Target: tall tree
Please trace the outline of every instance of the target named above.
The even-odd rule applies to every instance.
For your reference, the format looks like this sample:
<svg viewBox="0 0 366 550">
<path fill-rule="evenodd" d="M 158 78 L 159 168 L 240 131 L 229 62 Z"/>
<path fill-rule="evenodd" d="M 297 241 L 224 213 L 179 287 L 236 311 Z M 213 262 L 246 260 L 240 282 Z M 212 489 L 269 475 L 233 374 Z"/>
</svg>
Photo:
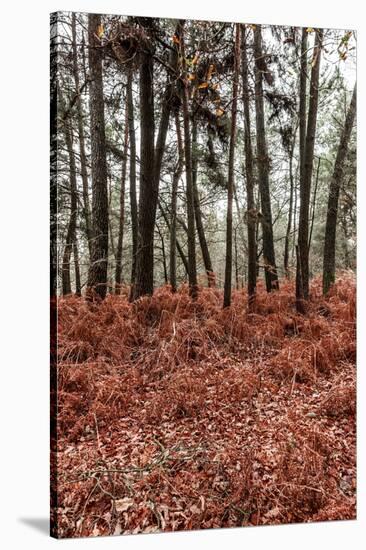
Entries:
<svg viewBox="0 0 366 550">
<path fill-rule="evenodd" d="M 193 118 L 192 125 L 192 182 L 194 202 L 195 218 L 196 226 L 204 264 L 207 276 L 208 286 L 211 287 L 215 286 L 215 276 L 208 246 L 205 234 L 204 225 L 203 223 L 197 182 L 198 168 L 197 136 L 197 121 Z"/>
<path fill-rule="evenodd" d="M 273 234 L 271 203 L 269 181 L 269 158 L 267 149 L 265 123 L 263 89 L 263 73 L 267 73 L 267 68 L 262 49 L 262 39 L 261 28 L 258 24 L 254 29 L 255 83 L 256 127 L 257 153 L 257 161 L 262 214 L 262 227 L 263 249 L 266 288 L 268 292 L 274 289 L 278 289 L 278 278 L 275 257 Z"/>
<path fill-rule="evenodd" d="M 102 52 L 98 38 L 101 27 L 101 15 L 89 14 L 88 19 L 90 88 L 90 123 L 92 194 L 92 234 L 91 259 L 88 274 L 87 288 L 89 294 L 92 289 L 103 299 L 106 295 L 107 287 L 108 247 L 108 199 L 107 176 L 104 107 L 103 84 Z"/>
<path fill-rule="evenodd" d="M 125 210 L 125 189 L 126 181 L 127 163 L 128 141 L 129 134 L 128 121 L 128 107 L 125 111 L 124 138 L 123 143 L 123 148 L 122 171 L 121 176 L 120 199 L 119 226 L 116 254 L 115 281 L 115 293 L 120 295 L 122 276 L 122 260 L 123 240 L 124 232 Z"/>
<path fill-rule="evenodd" d="M 248 301 L 249 309 L 253 309 L 254 305 L 256 290 L 257 266 L 256 267 L 257 253 L 256 230 L 257 217 L 255 214 L 254 181 L 253 168 L 253 154 L 251 136 L 250 99 L 248 78 L 247 31 L 244 27 L 242 30 L 242 82 L 244 115 L 244 138 L 245 160 L 246 189 L 247 201 L 247 224 L 248 246 Z"/>
<path fill-rule="evenodd" d="M 131 67 L 128 72 L 127 87 L 127 101 L 128 119 L 129 141 L 130 162 L 129 165 L 129 186 L 130 202 L 131 220 L 132 242 L 132 257 L 131 280 L 131 284 L 132 286 L 135 279 L 136 269 L 136 261 L 138 237 L 138 210 L 136 188 L 136 145 L 135 122 L 134 112 L 133 93 L 132 84 L 133 86 L 133 71 Z"/>
<path fill-rule="evenodd" d="M 308 245 L 309 235 L 309 212 L 311 189 L 313 167 L 315 138 L 317 119 L 319 87 L 319 80 L 321 53 L 323 34 L 322 28 L 315 31 L 315 37 L 310 84 L 310 93 L 305 144 L 303 153 L 300 149 L 300 160 L 302 153 L 304 156 L 302 174 L 300 171 L 300 204 L 298 234 L 297 263 L 297 278 L 296 291 L 297 309 L 303 312 L 305 307 L 304 300 L 308 300 L 309 294 L 309 249 Z M 301 88 L 300 93 L 304 93 Z"/>
<path fill-rule="evenodd" d="M 308 32 L 306 28 L 303 28 L 301 38 L 300 76 L 299 108 L 299 149 L 300 171 L 300 180 L 302 180 L 304 175 L 305 155 L 306 130 L 307 122 L 306 116 L 307 96 L 307 81 L 308 77 L 307 70 L 308 62 L 307 64 L 308 46 Z"/>
<path fill-rule="evenodd" d="M 287 225 L 285 238 L 284 257 L 284 269 L 285 273 L 288 278 L 290 277 L 289 262 L 290 237 L 291 233 L 293 216 L 294 216 L 294 193 L 295 187 L 293 167 L 294 149 L 295 149 L 296 135 L 294 135 L 290 148 L 288 152 L 289 158 L 289 172 L 290 186 L 289 209 L 287 221 Z"/>
<path fill-rule="evenodd" d="M 91 249 L 92 237 L 91 232 L 90 209 L 88 183 L 87 162 L 86 157 L 85 138 L 82 103 L 81 96 L 81 91 L 79 75 L 79 69 L 77 43 L 76 14 L 72 12 L 72 48 L 73 74 L 75 86 L 77 116 L 79 139 L 81 176 L 83 193 L 83 211 L 85 222 L 85 230 L 88 243 L 89 257 L 91 254 Z"/>
<path fill-rule="evenodd" d="M 185 21 L 181 19 L 177 31 L 177 35 L 180 45 L 180 51 L 182 67 L 182 76 L 181 80 L 182 88 L 182 100 L 184 131 L 185 170 L 186 178 L 187 223 L 188 229 L 188 270 L 189 288 L 190 294 L 193 299 L 197 298 L 198 291 L 196 261 L 195 238 L 195 223 L 194 200 L 192 174 L 191 141 L 190 124 L 189 101 L 189 81 L 187 77 L 185 53 L 184 30 Z"/>
<path fill-rule="evenodd" d="M 349 106 L 339 144 L 333 172 L 330 184 L 328 202 L 327 215 L 325 233 L 323 260 L 323 293 L 327 294 L 335 281 L 335 261 L 336 233 L 338 210 L 339 195 L 341 186 L 343 179 L 344 165 L 349 147 L 350 138 L 356 114 L 356 84 L 355 84 L 351 101 Z"/>
<path fill-rule="evenodd" d="M 71 275 L 70 271 L 71 265 L 71 258 L 72 252 L 74 259 L 75 281 L 76 295 L 81 295 L 81 288 L 78 247 L 76 235 L 77 215 L 77 192 L 76 169 L 75 156 L 73 148 L 73 139 L 70 119 L 64 122 L 65 140 L 69 158 L 69 172 L 70 194 L 70 214 L 62 263 L 62 292 L 64 296 L 72 292 L 71 285 Z"/>
<path fill-rule="evenodd" d="M 149 40 L 145 40 L 144 46 L 139 52 L 140 60 L 140 182 L 139 205 L 138 240 L 136 263 L 136 275 L 133 287 L 133 299 L 139 298 L 144 295 L 153 293 L 154 232 L 156 211 L 154 206 L 157 201 L 157 191 L 154 175 L 154 95 L 153 84 L 154 66 L 152 45 Z M 151 29 L 152 20 L 147 18 L 142 20 L 147 29 Z"/>
<path fill-rule="evenodd" d="M 178 186 L 180 178 L 182 174 L 184 162 L 184 151 L 181 132 L 181 128 L 179 114 L 178 110 L 175 111 L 175 125 L 177 138 L 178 152 L 178 161 L 173 175 L 171 199 L 170 237 L 170 256 L 169 279 L 173 293 L 177 290 L 176 259 L 177 238 L 176 234 L 177 216 L 177 204 Z"/>
<path fill-rule="evenodd" d="M 154 127 L 153 48 L 151 42 L 146 42 L 145 46 L 140 53 L 141 58 L 140 71 L 140 119 L 141 123 L 140 182 L 139 213 L 139 240 L 136 265 L 136 279 L 133 285 L 133 295 L 135 299 L 145 294 L 152 294 L 154 278 L 153 272 L 154 262 L 154 232 L 160 179 L 162 163 L 168 129 L 174 90 L 174 80 L 169 73 L 167 77 L 167 82 L 163 98 L 158 133 L 155 148 L 154 144 Z M 176 48 L 171 48 L 170 65 L 174 74 L 178 58 Z M 147 29 L 152 32 L 155 20 L 146 18 L 144 21 Z"/>
<path fill-rule="evenodd" d="M 223 306 L 226 307 L 230 306 L 231 302 L 232 268 L 233 229 L 232 228 L 232 211 L 234 187 L 234 169 L 235 153 L 236 131 L 237 107 L 240 58 L 241 30 L 241 25 L 236 23 L 235 28 L 234 66 L 232 97 L 231 112 L 231 125 L 229 151 L 228 180 L 227 216 L 226 221 L 226 253 L 225 270 L 224 293 L 224 299 Z"/>
</svg>

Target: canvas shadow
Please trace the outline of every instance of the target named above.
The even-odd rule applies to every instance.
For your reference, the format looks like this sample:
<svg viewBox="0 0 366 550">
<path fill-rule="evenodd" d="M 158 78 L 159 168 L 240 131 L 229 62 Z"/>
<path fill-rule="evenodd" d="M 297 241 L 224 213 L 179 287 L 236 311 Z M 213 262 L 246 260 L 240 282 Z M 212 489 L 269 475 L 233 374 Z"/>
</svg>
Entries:
<svg viewBox="0 0 366 550">
<path fill-rule="evenodd" d="M 45 535 L 49 536 L 50 527 L 50 523 L 49 518 L 45 518 L 27 517 L 21 517 L 23 518 L 18 518 L 18 521 L 40 532 Z"/>
</svg>

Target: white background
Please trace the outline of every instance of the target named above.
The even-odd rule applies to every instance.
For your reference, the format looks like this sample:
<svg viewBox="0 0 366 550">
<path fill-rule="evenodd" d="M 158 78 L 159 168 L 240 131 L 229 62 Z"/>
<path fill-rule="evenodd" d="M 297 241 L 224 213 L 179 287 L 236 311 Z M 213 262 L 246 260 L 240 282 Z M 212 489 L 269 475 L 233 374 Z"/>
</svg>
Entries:
<svg viewBox="0 0 366 550">
<path fill-rule="evenodd" d="M 115 548 L 122 545 L 127 549 L 184 547 L 197 548 L 202 546 L 236 548 L 306 548 L 361 549 L 361 534 L 366 534 L 365 379 L 365 290 L 365 182 L 366 26 L 360 2 L 335 0 L 308 0 L 304 2 L 264 0 L 236 2 L 229 0 L 214 4 L 212 0 L 185 0 L 181 2 L 158 0 L 93 1 L 89 0 L 34 2 L 16 0 L 2 5 L 0 23 L 0 50 L 1 62 L 0 85 L 0 136 L 1 142 L 0 183 L 0 322 L 0 422 L 0 543 L 6 550 L 14 548 L 40 549 L 49 548 Z M 47 535 L 49 474 L 48 437 L 49 421 L 48 416 L 49 378 L 48 374 L 49 210 L 49 79 L 48 65 L 49 51 L 49 11 L 66 10 L 224 20 L 248 22 L 350 28 L 358 29 L 358 123 L 359 143 L 358 200 L 359 219 L 358 332 L 358 521 L 256 528 L 202 531 L 168 534 L 60 541 L 51 540 Z"/>
</svg>

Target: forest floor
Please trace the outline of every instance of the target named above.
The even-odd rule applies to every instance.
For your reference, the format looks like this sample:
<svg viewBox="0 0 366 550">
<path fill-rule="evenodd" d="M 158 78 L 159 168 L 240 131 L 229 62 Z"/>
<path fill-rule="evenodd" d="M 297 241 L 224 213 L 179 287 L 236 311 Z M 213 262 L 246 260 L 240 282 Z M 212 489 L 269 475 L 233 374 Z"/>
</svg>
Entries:
<svg viewBox="0 0 366 550">
<path fill-rule="evenodd" d="M 192 303 L 185 285 L 174 295 L 164 286 L 151 297 L 129 304 L 126 296 L 109 295 L 102 304 L 87 304 L 83 298 L 69 297 L 59 299 L 58 342 L 57 488 L 59 495 L 54 517 L 59 537 L 69 537 L 346 519 L 356 517 L 356 435 L 355 430 L 356 386 L 355 279 L 346 273 L 338 281 L 326 301 L 321 296 L 321 280 L 312 281 L 310 310 L 305 317 L 295 312 L 293 282 L 282 281 L 281 290 L 268 295 L 261 286 L 258 291 L 257 313 L 248 313 L 246 291 L 234 291 L 232 307 L 222 310 L 222 290 L 202 288 L 196 303 Z"/>
</svg>

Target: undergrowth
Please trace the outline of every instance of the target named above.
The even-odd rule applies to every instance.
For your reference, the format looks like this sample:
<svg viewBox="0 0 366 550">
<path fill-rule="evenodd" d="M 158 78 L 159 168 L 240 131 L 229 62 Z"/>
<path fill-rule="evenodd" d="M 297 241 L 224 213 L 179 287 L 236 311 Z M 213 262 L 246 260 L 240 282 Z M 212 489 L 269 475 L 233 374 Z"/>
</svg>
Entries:
<svg viewBox="0 0 366 550">
<path fill-rule="evenodd" d="M 312 281 L 310 306 L 306 317 L 296 313 L 293 282 L 282 281 L 280 291 L 269 294 L 259 285 L 255 313 L 248 313 L 246 291 L 233 291 L 232 307 L 222 310 L 222 290 L 201 288 L 196 302 L 192 302 L 185 284 L 174 295 L 168 287 L 159 288 L 152 297 L 145 297 L 132 304 L 128 303 L 128 292 L 119 296 L 110 295 L 101 303 L 91 304 L 75 296 L 58 299 L 58 352 L 57 481 L 59 497 L 55 518 L 60 537 L 126 533 L 355 518 L 355 280 L 346 274 L 339 278 L 327 300 L 321 297 L 321 280 Z"/>
</svg>

